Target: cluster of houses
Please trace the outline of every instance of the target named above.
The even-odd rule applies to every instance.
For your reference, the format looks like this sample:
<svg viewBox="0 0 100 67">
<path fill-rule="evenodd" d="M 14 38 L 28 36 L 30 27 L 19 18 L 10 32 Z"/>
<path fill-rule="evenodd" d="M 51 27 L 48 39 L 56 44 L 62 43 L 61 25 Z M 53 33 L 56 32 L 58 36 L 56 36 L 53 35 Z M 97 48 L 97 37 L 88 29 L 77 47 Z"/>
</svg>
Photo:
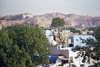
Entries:
<svg viewBox="0 0 100 67">
<path fill-rule="evenodd" d="M 82 39 L 86 40 L 90 38 L 95 39 L 95 37 L 93 35 L 88 35 L 87 32 L 91 33 L 91 34 L 94 32 L 92 31 L 86 31 L 88 30 L 84 31 L 81 31 L 81 34 L 71 32 L 70 30 L 60 30 L 60 32 L 58 28 L 53 29 L 51 28 L 45 28 L 45 32 L 46 36 L 48 39 L 50 43 L 50 47 L 49 49 L 50 51 L 49 62 L 47 66 L 48 67 L 87 67 L 92 64 L 93 64 L 92 62 L 92 58 L 90 63 L 89 64 L 86 60 L 84 64 L 82 61 L 83 58 L 81 57 L 76 58 L 77 54 L 78 56 L 78 50 L 77 52 L 73 52 L 72 49 L 73 48 L 76 46 L 86 46 L 86 43 L 84 43 L 83 44 Z M 0 30 L 2 29 L 2 25 L 0 25 Z"/>
<path fill-rule="evenodd" d="M 85 33 L 79 34 L 74 33 L 69 30 L 63 30 L 59 31 L 58 28 L 54 29 L 48 28 L 45 29 L 46 35 L 46 36 L 48 39 L 50 43 L 50 54 L 49 58 L 50 58 L 49 62 L 48 67 L 88 67 L 89 64 L 92 64 L 92 60 L 91 63 L 88 63 L 86 60 L 84 64 L 82 61 L 82 57 L 80 57 L 76 58 L 77 54 L 78 56 L 78 50 L 77 52 L 73 52 L 72 49 L 73 48 L 76 46 L 86 46 L 86 43 L 84 43 L 83 44 L 82 39 L 86 40 L 90 38 L 94 39 L 96 38 L 92 35 L 89 35 Z M 92 31 L 91 33 L 93 33 Z"/>
</svg>

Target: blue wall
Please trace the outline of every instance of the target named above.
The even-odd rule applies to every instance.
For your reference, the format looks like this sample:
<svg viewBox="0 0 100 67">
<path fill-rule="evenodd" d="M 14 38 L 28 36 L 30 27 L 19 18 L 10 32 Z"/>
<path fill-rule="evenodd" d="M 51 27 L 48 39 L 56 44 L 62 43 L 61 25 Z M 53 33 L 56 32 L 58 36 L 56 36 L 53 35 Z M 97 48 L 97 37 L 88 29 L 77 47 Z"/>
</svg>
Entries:
<svg viewBox="0 0 100 67">
<path fill-rule="evenodd" d="M 87 39 L 91 38 L 95 40 L 95 37 L 91 35 L 75 35 L 74 37 L 74 35 L 70 37 L 71 39 L 71 43 L 74 44 L 74 47 L 78 45 L 79 46 L 86 46 L 86 43 L 81 43 L 84 42 L 80 39 L 88 40 Z"/>
</svg>

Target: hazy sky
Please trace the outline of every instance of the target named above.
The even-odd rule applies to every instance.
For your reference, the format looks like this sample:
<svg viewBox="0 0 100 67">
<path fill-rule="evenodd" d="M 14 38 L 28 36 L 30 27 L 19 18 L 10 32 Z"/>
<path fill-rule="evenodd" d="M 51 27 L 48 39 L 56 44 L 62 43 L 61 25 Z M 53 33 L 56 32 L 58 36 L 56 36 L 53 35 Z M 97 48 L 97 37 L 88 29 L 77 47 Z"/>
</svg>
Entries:
<svg viewBox="0 0 100 67">
<path fill-rule="evenodd" d="M 17 14 L 29 12 L 36 15 L 36 14 L 40 15 L 39 14 L 51 13 L 56 12 L 60 12 L 66 14 L 73 13 L 81 15 L 85 15 L 96 16 L 100 16 L 100 0 L 0 0 L 0 15 L 5 16 L 3 15 L 8 15 Z"/>
</svg>

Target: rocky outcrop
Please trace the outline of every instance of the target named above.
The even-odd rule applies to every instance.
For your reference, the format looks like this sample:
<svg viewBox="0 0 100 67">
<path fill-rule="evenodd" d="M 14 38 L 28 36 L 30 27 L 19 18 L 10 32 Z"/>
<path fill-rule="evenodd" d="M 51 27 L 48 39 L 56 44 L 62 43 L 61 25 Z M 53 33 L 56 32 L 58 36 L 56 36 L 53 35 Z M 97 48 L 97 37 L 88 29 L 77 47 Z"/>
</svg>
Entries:
<svg viewBox="0 0 100 67">
<path fill-rule="evenodd" d="M 11 25 L 16 23 L 20 24 L 18 23 L 22 24 L 23 23 L 36 24 L 43 27 L 47 27 L 50 26 L 53 18 L 58 17 L 63 18 L 65 20 L 66 26 L 70 26 L 83 27 L 81 28 L 86 27 L 91 27 L 100 26 L 100 17 L 85 16 L 82 15 L 70 14 L 54 13 L 49 13 L 42 15 L 34 15 L 33 17 L 33 15 L 29 13 L 25 13 L 23 14 L 13 15 L 1 17 L 0 20 L 0 24 L 6 25 L 6 26 L 10 24 Z"/>
</svg>

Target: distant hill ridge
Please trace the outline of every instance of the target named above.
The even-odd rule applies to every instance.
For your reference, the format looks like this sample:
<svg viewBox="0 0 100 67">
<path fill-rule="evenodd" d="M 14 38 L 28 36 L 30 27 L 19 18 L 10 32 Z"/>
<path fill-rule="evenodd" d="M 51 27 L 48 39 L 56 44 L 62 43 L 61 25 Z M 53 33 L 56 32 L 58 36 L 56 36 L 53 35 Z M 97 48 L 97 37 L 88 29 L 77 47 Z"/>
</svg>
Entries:
<svg viewBox="0 0 100 67">
<path fill-rule="evenodd" d="M 43 27 L 50 26 L 53 18 L 58 17 L 63 18 L 65 20 L 66 24 L 66 26 L 70 26 L 83 27 L 93 27 L 100 26 L 100 17 L 85 16 L 81 15 L 71 14 L 64 14 L 57 12 L 55 13 L 48 13 L 41 15 L 33 15 L 30 13 L 26 13 L 14 15 L 10 15 L 2 17 L 0 17 L 0 24 L 4 26 L 6 26 L 16 24 L 21 24 L 25 23 L 34 24 L 38 24 L 38 25 Z"/>
</svg>

